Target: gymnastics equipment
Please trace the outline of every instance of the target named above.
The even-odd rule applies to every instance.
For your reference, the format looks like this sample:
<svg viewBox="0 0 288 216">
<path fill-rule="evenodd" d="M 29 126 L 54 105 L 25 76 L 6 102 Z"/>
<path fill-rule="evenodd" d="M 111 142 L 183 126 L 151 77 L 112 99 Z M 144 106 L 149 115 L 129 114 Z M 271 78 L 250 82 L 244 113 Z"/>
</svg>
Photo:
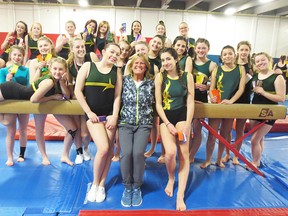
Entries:
<svg viewBox="0 0 288 216">
<path fill-rule="evenodd" d="M 194 118 L 232 118 L 255 119 L 285 119 L 286 115 L 286 107 L 282 105 L 271 105 L 261 104 L 257 105 L 253 104 L 235 104 L 227 105 L 221 104 L 195 103 L 195 109 Z M 1 102 L 0 103 L 0 113 L 12 113 L 23 114 L 27 113 L 34 114 L 52 114 L 75 115 L 82 115 L 85 113 L 77 100 L 67 100 L 59 101 L 53 100 L 41 103 L 31 103 L 30 101 L 22 100 L 6 100 Z"/>
<path fill-rule="evenodd" d="M 265 175 L 255 167 L 243 156 L 236 150 L 235 146 L 251 134 L 262 126 L 266 122 L 263 122 L 253 128 L 233 144 L 228 143 L 222 136 L 205 122 L 202 118 L 222 118 L 255 119 L 269 120 L 278 119 L 285 119 L 286 115 L 286 107 L 282 105 L 250 104 L 230 104 L 232 105 L 222 104 L 195 103 L 195 109 L 194 118 L 199 118 L 202 125 L 230 150 L 237 156 L 253 171 L 261 176 L 265 177 Z M 7 100 L 0 102 L 0 113 L 12 113 L 23 114 L 27 113 L 34 114 L 43 114 L 78 115 L 82 115 L 85 113 L 77 100 L 53 101 L 49 101 L 42 103 L 31 103 L 30 101 L 18 100 Z"/>
</svg>

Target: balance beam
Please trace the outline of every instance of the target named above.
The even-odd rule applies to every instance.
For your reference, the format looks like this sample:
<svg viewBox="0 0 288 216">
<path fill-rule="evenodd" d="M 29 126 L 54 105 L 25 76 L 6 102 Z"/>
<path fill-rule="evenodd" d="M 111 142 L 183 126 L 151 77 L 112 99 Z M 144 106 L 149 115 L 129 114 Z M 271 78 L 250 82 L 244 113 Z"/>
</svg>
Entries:
<svg viewBox="0 0 288 216">
<path fill-rule="evenodd" d="M 261 104 L 263 105 L 247 104 L 235 104 L 229 105 L 217 104 L 199 103 L 195 103 L 195 109 L 194 118 L 232 118 L 255 119 L 286 119 L 286 107 L 282 105 L 269 105 Z M 49 114 L 72 115 L 82 115 L 85 113 L 77 100 L 63 101 L 50 101 L 42 103 L 31 103 L 30 101 L 22 100 L 6 100 L 1 102 L 0 103 L 0 113 L 23 114 Z"/>
</svg>

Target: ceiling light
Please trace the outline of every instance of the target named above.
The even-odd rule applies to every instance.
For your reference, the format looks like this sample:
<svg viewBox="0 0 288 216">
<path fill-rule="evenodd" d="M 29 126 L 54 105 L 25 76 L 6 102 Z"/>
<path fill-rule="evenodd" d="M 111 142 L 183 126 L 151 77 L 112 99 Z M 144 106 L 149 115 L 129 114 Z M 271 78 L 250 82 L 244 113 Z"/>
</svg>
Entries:
<svg viewBox="0 0 288 216">
<path fill-rule="evenodd" d="M 259 2 L 265 4 L 263 3 L 267 3 L 272 1 L 274 0 L 259 0 Z"/>
<path fill-rule="evenodd" d="M 81 7 L 87 7 L 89 5 L 87 0 L 79 0 L 78 2 Z"/>
<path fill-rule="evenodd" d="M 232 15 L 236 13 L 236 9 L 234 8 L 227 8 L 224 13 L 226 15 Z"/>
</svg>

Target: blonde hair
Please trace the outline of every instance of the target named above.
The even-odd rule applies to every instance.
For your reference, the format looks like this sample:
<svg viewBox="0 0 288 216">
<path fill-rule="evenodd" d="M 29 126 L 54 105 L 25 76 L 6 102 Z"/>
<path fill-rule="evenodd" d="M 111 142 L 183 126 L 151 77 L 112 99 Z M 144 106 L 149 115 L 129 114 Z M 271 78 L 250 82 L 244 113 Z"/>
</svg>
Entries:
<svg viewBox="0 0 288 216">
<path fill-rule="evenodd" d="M 40 27 L 40 37 L 43 36 L 42 27 L 42 25 L 40 23 L 36 22 L 34 23 L 33 23 L 30 29 L 29 35 L 32 36 L 32 32 L 33 28 L 35 25 L 39 25 Z"/>
<path fill-rule="evenodd" d="M 43 36 L 39 38 L 37 42 L 37 46 L 38 45 L 40 41 L 45 41 L 51 44 L 52 48 L 51 49 L 51 53 L 53 57 L 57 57 L 57 56 L 54 45 L 51 39 L 46 36 Z"/>
<path fill-rule="evenodd" d="M 145 72 L 144 77 L 149 78 L 150 78 L 150 73 L 149 73 L 151 68 L 147 55 L 146 55 L 142 53 L 137 53 L 139 54 L 134 54 L 131 59 L 131 63 L 128 65 L 128 69 L 129 75 L 130 73 L 133 77 L 134 74 L 132 69 L 133 65 L 138 58 L 140 58 L 144 63 L 146 67 L 146 71 Z"/>
<path fill-rule="evenodd" d="M 18 50 L 22 55 L 24 58 L 25 54 L 25 50 L 22 46 L 14 45 L 10 47 L 9 54 L 9 60 L 11 60 L 11 54 L 14 50 Z M 22 63 L 23 61 L 25 59 L 22 59 Z"/>
<path fill-rule="evenodd" d="M 255 58 L 258 56 L 263 55 L 267 58 L 270 63 L 272 59 L 270 55 L 269 55 L 265 52 L 260 52 L 255 54 L 254 53 L 253 59 L 254 57 L 254 65 L 255 63 Z"/>
<path fill-rule="evenodd" d="M 74 52 L 72 50 L 76 41 L 83 41 L 85 53 L 86 54 L 85 42 L 82 38 L 76 37 L 71 39 L 70 38 L 69 43 L 70 50 L 69 52 L 67 61 L 68 67 L 69 69 L 72 65 L 74 60 Z"/>
<path fill-rule="evenodd" d="M 49 65 L 49 73 L 51 70 L 52 66 L 55 62 L 59 63 L 63 65 L 66 71 L 67 71 L 68 67 L 65 59 L 59 56 L 60 57 L 55 57 L 51 59 L 51 61 Z"/>
<path fill-rule="evenodd" d="M 72 24 L 75 28 L 76 30 L 76 25 L 74 21 L 70 20 L 66 21 L 65 25 L 69 23 Z"/>
<path fill-rule="evenodd" d="M 54 57 L 52 58 L 50 63 L 49 66 L 49 75 L 50 75 L 52 79 L 54 84 L 54 88 L 57 89 L 59 89 L 56 81 L 54 77 L 51 72 L 52 66 L 55 62 L 62 64 L 64 66 L 66 73 L 68 69 L 67 64 L 65 59 L 59 56 L 60 57 Z M 61 92 L 63 91 L 60 88 Z"/>
</svg>

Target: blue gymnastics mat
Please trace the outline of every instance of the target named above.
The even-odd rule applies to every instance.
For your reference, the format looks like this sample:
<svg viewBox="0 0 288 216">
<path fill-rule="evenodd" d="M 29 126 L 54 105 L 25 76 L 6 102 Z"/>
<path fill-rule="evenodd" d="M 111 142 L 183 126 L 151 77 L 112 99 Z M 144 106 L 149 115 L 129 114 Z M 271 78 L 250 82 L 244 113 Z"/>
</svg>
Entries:
<svg viewBox="0 0 288 216">
<path fill-rule="evenodd" d="M 164 192 L 167 181 L 167 174 L 165 165 L 157 164 L 157 159 L 160 155 L 160 147 L 158 143 L 155 154 L 146 160 L 146 167 L 142 189 L 143 195 L 143 203 L 140 207 L 126 208 L 122 207 L 120 202 L 123 190 L 119 162 L 113 162 L 106 182 L 107 198 L 102 204 L 87 202 L 86 197 L 87 189 L 93 180 L 92 161 L 71 167 L 60 162 L 60 158 L 63 146 L 61 141 L 46 141 L 47 154 L 53 165 L 47 166 L 41 165 L 41 157 L 35 141 L 29 141 L 26 152 L 26 160 L 22 163 L 17 163 L 12 167 L 7 167 L 5 163 L 7 158 L 6 154 L 5 139 L 6 129 L 1 125 L 0 130 L 0 176 L 0 216 L 16 216 L 20 215 L 31 216 L 45 215 L 49 216 L 64 215 L 71 216 L 78 215 L 81 210 L 175 210 L 177 186 L 173 198 L 167 197 Z M 205 160 L 205 145 L 208 131 L 203 130 L 203 142 L 197 154 L 195 163 L 191 164 L 189 178 L 185 196 L 188 210 L 239 209 L 267 208 L 286 209 L 288 205 L 288 162 L 287 158 L 288 146 L 288 133 L 271 133 L 266 137 L 261 169 L 267 177 L 263 178 L 245 169 L 243 165 L 235 166 L 230 162 L 226 164 L 226 168 L 222 169 L 213 165 L 205 169 L 200 169 L 199 165 Z M 251 160 L 251 150 L 248 138 L 243 145 L 241 151 L 246 158 Z M 15 160 L 19 153 L 19 141 L 15 142 Z M 74 146 L 71 150 L 70 159 L 75 160 L 75 149 Z M 94 144 L 90 143 L 90 150 L 94 155 L 96 151 Z M 214 160 L 217 149 L 214 150 Z"/>
</svg>

